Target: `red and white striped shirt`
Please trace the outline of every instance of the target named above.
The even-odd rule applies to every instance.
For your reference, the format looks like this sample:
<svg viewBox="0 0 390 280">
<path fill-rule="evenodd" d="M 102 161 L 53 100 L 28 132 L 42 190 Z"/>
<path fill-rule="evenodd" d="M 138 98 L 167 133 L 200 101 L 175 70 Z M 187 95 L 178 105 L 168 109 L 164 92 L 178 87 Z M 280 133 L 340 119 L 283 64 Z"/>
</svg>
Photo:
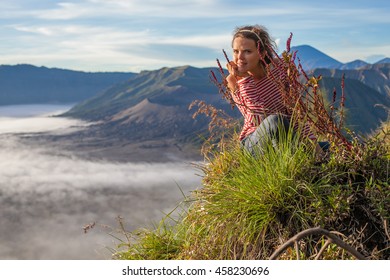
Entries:
<svg viewBox="0 0 390 280">
<path fill-rule="evenodd" d="M 287 109 L 283 102 L 283 99 L 280 91 L 278 85 L 267 76 L 259 80 L 255 80 L 252 75 L 238 80 L 238 88 L 232 95 L 233 99 L 244 118 L 244 124 L 239 139 L 242 140 L 255 131 L 262 121 L 269 115 L 276 114 L 288 115 Z M 285 73 L 275 66 L 271 71 L 273 76 L 282 79 L 286 77 Z M 304 129 L 303 134 L 309 136 L 309 138 L 314 139 L 316 138 L 310 133 L 310 128 L 307 124 Z"/>
</svg>

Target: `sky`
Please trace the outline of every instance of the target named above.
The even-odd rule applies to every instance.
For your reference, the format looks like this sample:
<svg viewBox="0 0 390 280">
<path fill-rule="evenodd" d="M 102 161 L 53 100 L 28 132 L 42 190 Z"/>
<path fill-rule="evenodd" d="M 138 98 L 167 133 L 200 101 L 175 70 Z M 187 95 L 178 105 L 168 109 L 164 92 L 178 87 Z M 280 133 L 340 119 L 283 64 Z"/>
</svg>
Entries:
<svg viewBox="0 0 390 280">
<path fill-rule="evenodd" d="M 1 0 L 0 5 L 0 64 L 7 64 L 11 65 L 25 63 L 40 66 L 53 67 L 85 71 L 120 71 L 133 72 L 185 65 L 200 67 L 215 66 L 215 58 L 223 58 L 222 49 L 229 51 L 232 34 L 235 27 L 250 24 L 259 24 L 265 26 L 279 46 L 279 51 L 284 50 L 286 41 L 291 31 L 293 35 L 292 45 L 310 45 L 344 63 L 359 59 L 372 63 L 390 55 L 390 2 L 386 0 L 375 0 L 371 1 L 355 0 L 299 1 L 283 0 L 279 1 L 257 0 L 235 1 L 229 0 L 45 0 Z"/>
</svg>

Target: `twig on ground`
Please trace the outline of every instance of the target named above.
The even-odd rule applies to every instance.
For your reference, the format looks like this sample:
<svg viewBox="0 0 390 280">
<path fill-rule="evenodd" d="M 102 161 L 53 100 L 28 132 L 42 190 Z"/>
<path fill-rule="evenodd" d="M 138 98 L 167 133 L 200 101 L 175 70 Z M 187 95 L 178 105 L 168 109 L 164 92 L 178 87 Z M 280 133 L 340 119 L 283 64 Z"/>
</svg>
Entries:
<svg viewBox="0 0 390 280">
<path fill-rule="evenodd" d="M 295 249 L 297 250 L 297 246 L 298 241 L 308 236 L 313 235 L 321 235 L 325 236 L 329 238 L 327 242 L 334 243 L 343 249 L 348 252 L 357 259 L 361 260 L 365 260 L 367 258 L 355 249 L 336 236 L 336 235 L 326 230 L 319 227 L 314 227 L 316 228 L 311 228 L 300 232 L 291 238 L 281 246 L 271 255 L 270 260 L 274 260 L 278 258 L 286 249 L 294 245 Z M 317 260 L 325 249 L 322 247 L 316 258 Z M 297 251 L 297 257 L 299 260 L 299 252 Z M 326 244 L 327 247 L 330 244 Z"/>
</svg>

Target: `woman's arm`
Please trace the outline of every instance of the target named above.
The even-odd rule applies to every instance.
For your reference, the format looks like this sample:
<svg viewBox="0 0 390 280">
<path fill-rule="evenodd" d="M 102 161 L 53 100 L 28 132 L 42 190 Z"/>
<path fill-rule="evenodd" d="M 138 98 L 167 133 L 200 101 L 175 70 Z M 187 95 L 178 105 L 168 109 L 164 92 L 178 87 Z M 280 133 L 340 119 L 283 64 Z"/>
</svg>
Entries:
<svg viewBox="0 0 390 280">
<path fill-rule="evenodd" d="M 237 88 L 237 80 L 235 76 L 231 74 L 229 74 L 226 78 L 228 89 L 229 87 L 230 92 L 234 92 Z"/>
</svg>

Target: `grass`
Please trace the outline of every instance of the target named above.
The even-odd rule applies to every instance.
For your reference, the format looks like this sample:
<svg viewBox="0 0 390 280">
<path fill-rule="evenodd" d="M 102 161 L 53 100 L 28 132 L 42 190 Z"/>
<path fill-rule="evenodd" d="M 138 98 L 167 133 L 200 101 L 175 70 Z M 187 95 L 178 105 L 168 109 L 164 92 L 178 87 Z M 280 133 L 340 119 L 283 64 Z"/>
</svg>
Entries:
<svg viewBox="0 0 390 280">
<path fill-rule="evenodd" d="M 114 254 L 115 259 L 268 259 L 275 250 L 292 236 L 305 229 L 318 226 L 338 234 L 342 239 L 368 258 L 377 259 L 390 259 L 388 228 L 387 222 L 390 217 L 390 166 L 388 132 L 368 139 L 363 154 L 359 154 L 361 158 L 352 162 L 348 158 L 343 161 L 331 155 L 319 162 L 310 143 L 304 143 L 299 138 L 285 137 L 276 149 L 270 145 L 265 152 L 252 157 L 232 141 L 226 143 L 208 157 L 209 161 L 199 167 L 204 173 L 202 188 L 194 192 L 182 203 L 187 205 L 176 210 L 179 214 L 179 219 L 171 219 L 173 212 L 152 229 L 141 229 L 129 234 L 134 237 L 134 242 L 121 242 L 121 248 L 127 248 Z M 309 258 L 319 251 L 325 240 L 320 237 L 312 237 L 300 242 L 302 250 L 302 258 Z M 344 251 L 333 244 L 322 253 L 324 259 L 346 259 L 351 257 Z M 280 257 L 284 259 L 296 259 L 296 251 L 288 250 Z"/>
</svg>

